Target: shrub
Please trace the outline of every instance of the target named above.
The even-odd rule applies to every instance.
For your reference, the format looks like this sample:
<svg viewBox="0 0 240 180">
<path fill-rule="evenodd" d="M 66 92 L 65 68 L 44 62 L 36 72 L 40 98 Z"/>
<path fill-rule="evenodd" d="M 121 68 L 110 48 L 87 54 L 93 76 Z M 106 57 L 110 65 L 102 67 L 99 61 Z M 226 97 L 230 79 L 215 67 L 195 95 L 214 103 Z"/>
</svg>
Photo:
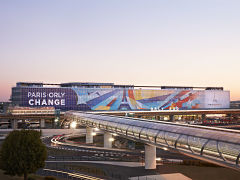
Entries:
<svg viewBox="0 0 240 180">
<path fill-rule="evenodd" d="M 39 168 L 43 168 L 45 166 L 45 162 L 47 155 L 47 151 L 45 146 L 42 142 L 40 138 L 41 136 L 39 132 L 38 131 L 30 130 L 22 130 L 18 131 L 16 130 L 9 133 L 9 134 L 4 141 L 1 148 L 0 153 L 1 154 L 0 161 L 0 167 L 6 172 L 4 173 L 12 176 L 16 175 L 20 176 L 24 175 L 24 180 L 28 180 L 28 174 L 33 173 L 35 173 Z"/>
</svg>

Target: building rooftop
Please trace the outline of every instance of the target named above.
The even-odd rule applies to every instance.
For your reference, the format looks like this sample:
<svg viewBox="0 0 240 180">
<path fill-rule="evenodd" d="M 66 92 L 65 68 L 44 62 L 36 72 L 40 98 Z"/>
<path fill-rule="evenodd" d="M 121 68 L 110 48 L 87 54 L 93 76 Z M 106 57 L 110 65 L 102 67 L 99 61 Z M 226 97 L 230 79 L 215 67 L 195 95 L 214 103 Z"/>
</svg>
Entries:
<svg viewBox="0 0 240 180">
<path fill-rule="evenodd" d="M 192 90 L 196 89 L 205 90 L 224 90 L 224 88 L 222 87 L 202 87 L 184 86 L 149 86 L 145 85 L 141 86 L 127 85 L 116 85 L 113 83 L 106 83 L 88 82 L 72 82 L 56 84 L 52 83 L 33 82 L 18 82 L 16 83 L 17 87 L 43 87 L 48 86 L 67 87 L 76 87 L 95 88 L 149 88 L 166 89 L 170 89 L 177 90 L 175 89 Z"/>
</svg>

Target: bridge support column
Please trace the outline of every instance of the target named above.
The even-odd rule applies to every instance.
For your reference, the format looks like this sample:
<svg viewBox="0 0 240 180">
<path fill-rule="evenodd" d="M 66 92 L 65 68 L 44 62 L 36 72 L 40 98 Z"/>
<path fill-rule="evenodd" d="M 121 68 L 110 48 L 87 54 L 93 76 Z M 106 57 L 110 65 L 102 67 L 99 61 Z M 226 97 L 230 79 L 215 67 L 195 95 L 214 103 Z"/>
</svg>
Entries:
<svg viewBox="0 0 240 180">
<path fill-rule="evenodd" d="M 169 115 L 169 121 L 172 122 L 174 121 L 174 115 Z"/>
<path fill-rule="evenodd" d="M 45 128 L 45 120 L 43 119 L 41 119 L 39 123 L 40 124 L 40 128 Z"/>
<path fill-rule="evenodd" d="M 55 119 L 53 119 L 52 122 L 52 128 L 55 129 Z"/>
<path fill-rule="evenodd" d="M 146 145 L 145 143 L 145 169 L 156 169 L 156 147 L 154 146 Z"/>
<path fill-rule="evenodd" d="M 104 147 L 107 148 L 112 148 L 112 134 L 107 132 L 104 132 Z"/>
<path fill-rule="evenodd" d="M 227 118 L 228 116 L 229 120 L 232 120 L 232 116 L 233 118 L 232 114 L 227 114 Z"/>
<path fill-rule="evenodd" d="M 93 128 L 89 127 L 86 127 L 86 143 L 93 143 Z"/>
<path fill-rule="evenodd" d="M 12 120 L 11 121 L 11 128 L 14 129 L 14 130 L 18 128 L 18 121 L 14 119 Z"/>
</svg>

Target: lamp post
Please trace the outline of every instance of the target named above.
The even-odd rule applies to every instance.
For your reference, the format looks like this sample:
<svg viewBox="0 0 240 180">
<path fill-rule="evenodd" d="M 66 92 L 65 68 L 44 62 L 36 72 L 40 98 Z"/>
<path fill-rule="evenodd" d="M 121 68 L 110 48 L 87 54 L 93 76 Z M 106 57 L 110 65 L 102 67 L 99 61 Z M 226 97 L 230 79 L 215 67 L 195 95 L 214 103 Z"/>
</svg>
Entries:
<svg viewBox="0 0 240 180">
<path fill-rule="evenodd" d="M 77 123 L 78 122 L 75 121 L 71 122 L 70 127 L 72 129 L 76 129 L 77 125 Z"/>
<path fill-rule="evenodd" d="M 145 151 L 140 151 L 141 153 L 142 165 L 143 167 L 143 163 L 144 153 Z"/>
</svg>

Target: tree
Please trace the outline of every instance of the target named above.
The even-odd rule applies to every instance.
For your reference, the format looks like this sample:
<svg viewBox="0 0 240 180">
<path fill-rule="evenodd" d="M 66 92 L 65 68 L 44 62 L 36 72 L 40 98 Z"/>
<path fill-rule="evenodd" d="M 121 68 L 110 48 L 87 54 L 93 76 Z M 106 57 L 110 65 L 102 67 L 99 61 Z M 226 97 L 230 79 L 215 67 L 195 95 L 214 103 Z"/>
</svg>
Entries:
<svg viewBox="0 0 240 180">
<path fill-rule="evenodd" d="M 41 137 L 41 133 L 37 131 L 31 130 L 15 130 L 10 133 L 6 138 L 3 143 L 0 152 L 1 156 L 0 161 L 0 168 L 4 170 L 6 174 L 14 176 L 15 175 L 21 176 L 24 175 L 24 180 L 27 180 L 27 177 L 29 173 L 35 173 L 39 168 L 43 168 L 45 166 L 45 162 L 47 155 L 47 151 L 45 146 L 42 142 L 40 138 Z"/>
</svg>

